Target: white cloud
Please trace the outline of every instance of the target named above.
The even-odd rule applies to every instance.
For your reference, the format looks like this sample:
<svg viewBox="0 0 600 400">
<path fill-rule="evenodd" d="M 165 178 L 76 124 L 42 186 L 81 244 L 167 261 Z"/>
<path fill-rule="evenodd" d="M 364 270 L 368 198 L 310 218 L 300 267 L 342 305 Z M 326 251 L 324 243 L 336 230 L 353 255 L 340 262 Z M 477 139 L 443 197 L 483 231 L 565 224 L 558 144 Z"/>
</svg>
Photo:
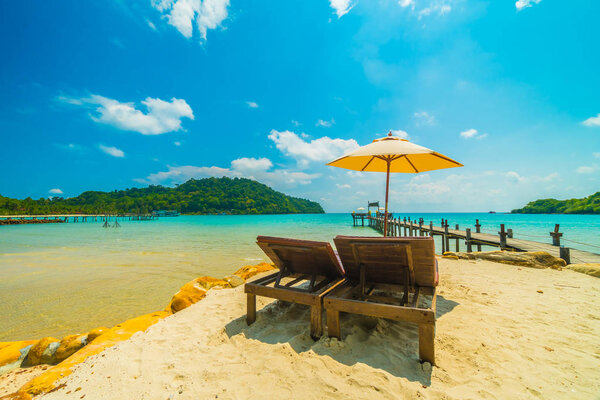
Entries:
<svg viewBox="0 0 600 400">
<path fill-rule="evenodd" d="M 486 133 L 480 133 L 475 129 L 469 129 L 464 131 L 460 132 L 460 136 L 463 138 L 468 139 L 474 138 L 478 139 L 482 139 L 488 136 L 488 134 Z"/>
<path fill-rule="evenodd" d="M 594 152 L 593 155 L 595 158 L 600 158 L 600 152 Z"/>
<path fill-rule="evenodd" d="M 550 174 L 546 176 L 541 178 L 540 180 L 546 182 L 551 182 L 559 178 L 559 174 L 555 172 L 554 173 L 550 173 Z"/>
<path fill-rule="evenodd" d="M 57 100 L 76 105 L 97 105 L 96 115 L 90 115 L 94 121 L 107 124 L 119 129 L 138 132 L 144 135 L 156 135 L 181 130 L 182 118 L 194 119 L 193 111 L 185 100 L 173 98 L 169 101 L 148 97 L 142 103 L 146 108 L 146 113 L 137 109 L 133 102 L 124 103 L 98 95 L 92 95 L 85 98 L 73 99 L 62 96 Z"/>
<path fill-rule="evenodd" d="M 321 176 L 318 173 L 312 174 L 284 169 L 271 170 L 273 164 L 268 158 L 240 158 L 232 161 L 230 168 L 223 168 L 214 166 L 208 167 L 188 166 L 167 166 L 167 171 L 162 171 L 151 174 L 144 179 L 135 179 L 141 183 L 162 184 L 166 183 L 171 184 L 184 182 L 192 178 L 199 179 L 209 177 L 243 177 L 256 180 L 271 186 L 278 187 L 291 187 L 309 184 L 315 179 Z"/>
<path fill-rule="evenodd" d="M 170 25 L 174 26 L 181 34 L 187 38 L 193 37 L 193 29 L 195 24 L 202 39 L 206 39 L 208 29 L 216 29 L 227 18 L 228 12 L 229 0 L 152 0 L 151 3 L 153 7 L 164 15 Z"/>
<path fill-rule="evenodd" d="M 582 124 L 586 126 L 593 127 L 600 126 L 600 113 L 595 117 L 591 117 L 582 122 Z"/>
<path fill-rule="evenodd" d="M 84 150 L 84 147 L 80 145 L 71 143 L 67 144 L 56 144 L 56 146 L 60 148 L 65 150 L 76 151 L 80 151 Z"/>
<path fill-rule="evenodd" d="M 249 108 L 257 108 L 260 106 L 255 102 L 251 101 L 247 101 L 246 103 Z"/>
<path fill-rule="evenodd" d="M 147 19 L 146 20 L 146 21 L 148 25 L 152 30 L 157 31 L 157 29 L 154 23 Z"/>
<path fill-rule="evenodd" d="M 422 111 L 420 112 L 416 112 L 412 115 L 417 119 L 417 125 L 435 125 L 435 117 L 427 112 L 426 111 Z"/>
<path fill-rule="evenodd" d="M 344 15 L 348 13 L 354 6 L 354 5 L 351 0 L 328 0 L 330 1 L 330 5 L 335 11 L 338 18 L 340 18 Z"/>
<path fill-rule="evenodd" d="M 358 147 L 358 143 L 353 139 L 346 140 L 344 139 L 333 139 L 326 136 L 312 140 L 309 142 L 304 140 L 293 132 L 287 130 L 280 132 L 273 129 L 267 137 L 276 144 L 276 147 L 286 155 L 295 159 L 301 167 L 305 167 L 312 161 L 326 162 L 331 161 L 340 156 Z"/>
<path fill-rule="evenodd" d="M 336 186 L 340 189 L 349 189 L 352 187 L 348 184 L 336 184 Z"/>
<path fill-rule="evenodd" d="M 319 119 L 315 125 L 315 126 L 326 127 L 331 127 L 335 122 L 333 118 L 329 121 Z"/>
<path fill-rule="evenodd" d="M 432 4 L 429 6 L 419 11 L 419 19 L 424 16 L 428 16 L 437 13 L 437 15 L 441 16 L 447 14 L 451 11 L 451 7 L 449 4 L 445 3 L 435 3 L 437 4 Z"/>
<path fill-rule="evenodd" d="M 541 2 L 541 0 L 519 0 L 517 1 L 516 1 L 515 5 L 518 11 L 519 11 L 525 8 L 530 7 L 534 4 L 537 4 Z"/>
<path fill-rule="evenodd" d="M 295 120 L 291 120 L 291 123 L 295 126 L 297 127 L 301 125 L 301 123 L 300 122 Z"/>
<path fill-rule="evenodd" d="M 592 166 L 581 166 L 576 169 L 576 171 L 577 173 L 582 174 L 589 174 L 595 172 L 596 168 Z"/>
<path fill-rule="evenodd" d="M 63 194 L 63 191 L 61 189 L 57 188 L 54 188 L 49 190 L 49 193 L 54 194 Z"/>
<path fill-rule="evenodd" d="M 514 171 L 510 171 L 506 173 L 506 177 L 508 178 L 512 181 L 520 183 L 525 181 L 526 179 L 518 174 L 518 173 Z"/>
<path fill-rule="evenodd" d="M 399 0 L 398 4 L 402 7 L 410 7 L 408 6 L 414 7 L 414 0 Z"/>
<path fill-rule="evenodd" d="M 181 142 L 180 141 L 176 141 L 175 140 L 174 145 L 178 147 L 181 146 Z"/>
<path fill-rule="evenodd" d="M 115 147 L 111 146 L 105 146 L 101 144 L 97 147 L 103 152 L 114 157 L 121 158 L 123 158 L 125 155 L 123 151 Z"/>
<path fill-rule="evenodd" d="M 392 135 L 395 136 L 399 137 L 403 139 L 408 139 L 409 137 L 408 133 L 406 131 L 400 130 L 391 130 Z"/>
</svg>

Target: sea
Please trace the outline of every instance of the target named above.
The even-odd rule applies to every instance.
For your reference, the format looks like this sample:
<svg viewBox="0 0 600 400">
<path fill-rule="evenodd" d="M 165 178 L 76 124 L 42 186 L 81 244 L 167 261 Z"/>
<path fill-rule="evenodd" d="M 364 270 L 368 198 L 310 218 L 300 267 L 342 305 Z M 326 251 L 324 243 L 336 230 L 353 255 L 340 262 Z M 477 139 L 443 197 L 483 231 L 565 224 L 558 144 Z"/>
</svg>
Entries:
<svg viewBox="0 0 600 400">
<path fill-rule="evenodd" d="M 135 221 L 119 220 L 119 227 L 103 227 L 103 222 L 17 225 L 0 226 L 0 341 L 27 340 L 49 336 L 60 338 L 68 334 L 83 333 L 100 326 L 111 326 L 133 317 L 165 308 L 182 285 L 199 276 L 223 277 L 246 265 L 269 261 L 256 244 L 256 235 L 267 235 L 325 241 L 331 241 L 337 235 L 380 236 L 370 227 L 353 227 L 350 213 L 303 215 L 189 216 L 167 217 L 149 221 Z M 514 231 L 514 237 L 551 243 L 549 232 L 559 223 L 565 246 L 600 253 L 600 215 L 542 215 L 471 213 L 398 213 L 394 216 L 425 219 L 425 225 L 432 221 L 438 226 L 444 217 L 453 228 L 457 223 L 461 229 L 474 226 L 476 220 L 480 220 L 482 232 L 497 233 L 502 222 Z M 438 239 L 436 251 L 442 247 Z"/>
</svg>

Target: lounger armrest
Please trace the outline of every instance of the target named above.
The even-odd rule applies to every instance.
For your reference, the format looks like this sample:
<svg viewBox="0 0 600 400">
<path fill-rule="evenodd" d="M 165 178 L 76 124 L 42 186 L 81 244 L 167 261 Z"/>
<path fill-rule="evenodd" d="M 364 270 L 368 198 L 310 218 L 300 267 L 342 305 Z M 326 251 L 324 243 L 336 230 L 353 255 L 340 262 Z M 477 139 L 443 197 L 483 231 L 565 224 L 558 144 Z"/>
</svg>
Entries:
<svg viewBox="0 0 600 400">
<path fill-rule="evenodd" d="M 348 279 L 344 278 L 340 280 L 332 285 L 320 294 L 319 297 L 323 297 L 327 295 L 337 288 L 346 283 Z"/>
</svg>

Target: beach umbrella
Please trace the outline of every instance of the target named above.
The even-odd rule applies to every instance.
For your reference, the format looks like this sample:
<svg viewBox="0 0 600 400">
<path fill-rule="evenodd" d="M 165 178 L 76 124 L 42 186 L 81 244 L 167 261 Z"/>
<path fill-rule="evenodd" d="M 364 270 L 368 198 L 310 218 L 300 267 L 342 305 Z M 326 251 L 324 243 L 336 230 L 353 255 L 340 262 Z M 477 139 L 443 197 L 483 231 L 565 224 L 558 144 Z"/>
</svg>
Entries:
<svg viewBox="0 0 600 400">
<path fill-rule="evenodd" d="M 390 173 L 418 173 L 428 171 L 463 166 L 460 163 L 430 149 L 417 145 L 406 140 L 392 135 L 391 130 L 386 137 L 374 140 L 370 144 L 360 147 L 341 157 L 328 163 L 327 165 L 351 170 L 369 172 L 386 172 L 386 186 L 384 224 L 384 236 L 387 236 L 387 224 L 389 188 L 389 179 Z"/>
<path fill-rule="evenodd" d="M 358 208 L 357 209 L 357 210 L 361 210 L 361 211 L 366 209 L 364 207 L 360 207 Z"/>
</svg>

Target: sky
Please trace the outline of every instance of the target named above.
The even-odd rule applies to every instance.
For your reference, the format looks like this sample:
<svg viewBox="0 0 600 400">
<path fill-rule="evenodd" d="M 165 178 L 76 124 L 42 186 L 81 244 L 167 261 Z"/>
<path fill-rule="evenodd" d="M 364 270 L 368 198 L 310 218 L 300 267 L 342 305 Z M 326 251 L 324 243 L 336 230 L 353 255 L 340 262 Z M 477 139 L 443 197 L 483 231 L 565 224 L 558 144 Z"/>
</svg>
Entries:
<svg viewBox="0 0 600 400">
<path fill-rule="evenodd" d="M 0 2 L 0 140 L 2 145 L 0 195 L 17 198 L 72 197 L 90 189 L 106 191 L 151 185 L 175 186 L 191 178 L 221 176 L 254 178 L 284 193 L 321 202 L 327 212 L 346 212 L 384 198 L 385 174 L 361 173 L 325 166 L 327 162 L 390 132 L 462 162 L 464 167 L 417 174 L 393 174 L 390 185 L 390 209 L 396 212 L 508 211 L 538 198 L 581 198 L 600 190 L 600 60 L 598 49 L 600 1 L 561 2 L 554 0 L 317 0 L 312 1 L 240 0 L 30 1 Z"/>
</svg>

